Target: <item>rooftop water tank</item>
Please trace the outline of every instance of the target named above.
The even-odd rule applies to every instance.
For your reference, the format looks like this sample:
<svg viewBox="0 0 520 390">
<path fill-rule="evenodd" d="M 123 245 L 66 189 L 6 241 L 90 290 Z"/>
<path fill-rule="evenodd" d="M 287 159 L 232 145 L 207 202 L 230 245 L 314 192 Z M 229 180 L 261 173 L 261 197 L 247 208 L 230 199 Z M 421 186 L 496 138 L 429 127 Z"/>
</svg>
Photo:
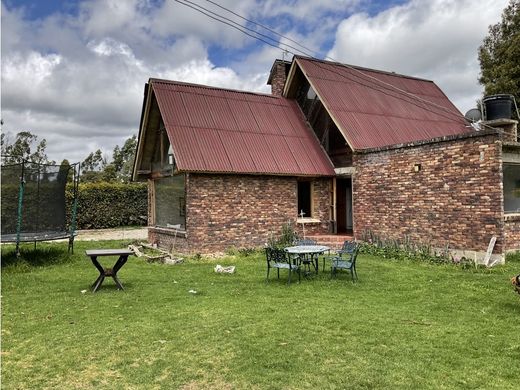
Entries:
<svg viewBox="0 0 520 390">
<path fill-rule="evenodd" d="M 486 116 L 486 120 L 507 119 L 511 119 L 512 115 L 514 96 L 507 94 L 497 94 L 488 96 L 483 99 L 483 103 L 485 107 Z"/>
</svg>

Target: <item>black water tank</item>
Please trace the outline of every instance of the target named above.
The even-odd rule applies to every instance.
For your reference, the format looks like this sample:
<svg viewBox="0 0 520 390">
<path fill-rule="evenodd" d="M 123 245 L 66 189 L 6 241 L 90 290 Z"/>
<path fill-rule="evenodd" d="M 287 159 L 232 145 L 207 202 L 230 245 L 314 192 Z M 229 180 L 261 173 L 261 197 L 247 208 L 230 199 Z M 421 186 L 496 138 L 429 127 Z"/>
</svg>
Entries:
<svg viewBox="0 0 520 390">
<path fill-rule="evenodd" d="M 484 98 L 483 101 L 486 111 L 486 120 L 505 119 L 511 119 L 513 106 L 513 96 L 506 94 L 499 94 L 497 95 L 491 95 Z"/>
</svg>

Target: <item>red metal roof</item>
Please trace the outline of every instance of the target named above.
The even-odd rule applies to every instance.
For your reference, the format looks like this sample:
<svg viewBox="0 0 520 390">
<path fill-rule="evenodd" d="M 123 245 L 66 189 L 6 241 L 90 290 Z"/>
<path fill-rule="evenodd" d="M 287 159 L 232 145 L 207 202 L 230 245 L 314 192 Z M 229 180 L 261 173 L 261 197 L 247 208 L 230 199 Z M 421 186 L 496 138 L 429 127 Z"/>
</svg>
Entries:
<svg viewBox="0 0 520 390">
<path fill-rule="evenodd" d="M 301 57 L 296 57 L 296 61 L 321 99 L 324 105 L 342 132 L 350 146 L 355 150 L 367 149 L 431 139 L 439 137 L 471 132 L 462 115 L 438 87 L 431 81 L 390 73 Z"/>
<path fill-rule="evenodd" d="M 178 169 L 184 171 L 287 175 L 324 176 L 334 176 L 333 165 L 322 150 L 316 137 L 310 128 L 306 126 L 305 118 L 294 101 L 269 95 L 249 93 L 155 79 L 150 80 L 171 145 Z"/>
</svg>

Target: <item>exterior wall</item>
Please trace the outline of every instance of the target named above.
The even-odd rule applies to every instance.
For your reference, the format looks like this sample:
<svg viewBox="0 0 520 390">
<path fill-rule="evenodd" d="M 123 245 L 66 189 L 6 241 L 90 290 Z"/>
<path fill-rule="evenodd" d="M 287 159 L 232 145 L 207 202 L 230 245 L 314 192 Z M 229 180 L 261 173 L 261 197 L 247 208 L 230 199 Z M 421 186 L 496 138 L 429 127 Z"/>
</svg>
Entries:
<svg viewBox="0 0 520 390">
<path fill-rule="evenodd" d="M 190 251 L 202 253 L 224 250 L 232 246 L 239 247 L 251 247 L 264 245 L 271 234 L 279 234 L 281 226 L 289 221 L 295 222 L 297 214 L 297 178 L 291 177 L 235 175 L 194 174 L 188 174 L 187 187 L 187 238 Z M 314 198 L 315 216 L 325 217 L 324 208 L 330 207 L 328 195 L 324 200 L 320 198 L 324 192 L 325 185 L 330 179 L 315 180 L 314 189 Z M 326 220 L 314 226 L 312 231 L 327 232 L 328 220 L 328 215 Z M 311 229 L 309 224 L 305 230 Z"/>
<path fill-rule="evenodd" d="M 189 252 L 189 245 L 187 240 L 184 234 L 176 233 L 173 229 L 169 229 L 157 227 L 149 226 L 148 229 L 148 241 L 151 243 L 156 245 L 160 248 L 172 252 L 178 252 L 185 253 Z"/>
<path fill-rule="evenodd" d="M 520 250 L 520 215 L 506 215 L 505 220 L 504 230 L 505 238 L 505 247 L 506 251 L 515 251 Z"/>
<path fill-rule="evenodd" d="M 504 247 L 503 195 L 501 161 L 501 143 L 493 134 L 475 137 L 355 155 L 354 164 L 356 171 L 353 183 L 354 215 L 354 227 L 356 238 L 360 238 L 363 230 L 370 230 L 384 238 L 401 239 L 407 236 L 414 241 L 429 243 L 434 247 L 443 248 L 449 243 L 449 248 L 457 250 L 485 252 L 492 235 L 497 237 L 494 254 L 502 255 Z M 416 171 L 414 164 L 420 164 L 420 170 Z"/>
</svg>

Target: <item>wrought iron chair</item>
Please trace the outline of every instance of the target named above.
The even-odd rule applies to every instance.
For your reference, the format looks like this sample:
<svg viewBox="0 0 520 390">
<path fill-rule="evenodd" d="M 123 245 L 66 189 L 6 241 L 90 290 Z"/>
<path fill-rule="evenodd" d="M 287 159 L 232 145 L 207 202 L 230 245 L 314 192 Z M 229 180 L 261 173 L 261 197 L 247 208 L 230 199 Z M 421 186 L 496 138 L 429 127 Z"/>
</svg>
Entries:
<svg viewBox="0 0 520 390">
<path fill-rule="evenodd" d="M 318 273 L 318 269 L 315 267 L 318 267 L 318 260 L 316 260 L 316 265 L 314 262 L 312 257 L 308 255 L 300 255 L 299 258 L 300 266 L 301 264 L 303 268 L 307 268 L 305 272 L 310 273 L 311 271 L 310 265 L 311 266 L 312 265 L 316 273 Z M 316 240 L 310 239 L 299 239 L 294 242 L 294 245 L 299 246 L 307 246 L 316 245 L 318 244 Z"/>
<path fill-rule="evenodd" d="M 297 272 L 299 282 L 301 282 L 300 264 L 293 264 L 290 258 L 284 250 L 275 248 L 268 247 L 266 248 L 267 272 L 267 276 L 266 281 L 269 281 L 270 268 L 277 268 L 277 274 L 278 280 L 280 276 L 279 269 L 286 269 L 289 271 L 288 282 L 286 283 L 290 284 L 291 280 L 291 276 L 293 272 Z"/>
<path fill-rule="evenodd" d="M 343 244 L 341 249 L 335 251 L 336 255 L 328 255 L 323 257 L 323 271 L 325 271 L 325 262 L 328 261 L 332 261 L 338 257 L 342 258 L 344 254 L 348 256 L 345 257 L 351 256 L 354 252 L 356 249 L 358 245 L 355 241 L 353 241 L 345 240 Z"/>
<path fill-rule="evenodd" d="M 359 279 L 358 278 L 356 268 L 356 264 L 357 256 L 359 251 L 359 247 L 356 247 L 354 251 L 350 256 L 350 260 L 346 260 L 343 258 L 338 256 L 332 261 L 331 270 L 331 279 L 335 275 L 337 270 L 345 269 L 346 270 L 350 270 L 351 276 L 353 282 Z"/>
<path fill-rule="evenodd" d="M 317 245 L 317 241 L 316 241 L 312 239 L 299 239 L 294 242 L 294 245 L 299 246 L 313 245 Z"/>
</svg>

